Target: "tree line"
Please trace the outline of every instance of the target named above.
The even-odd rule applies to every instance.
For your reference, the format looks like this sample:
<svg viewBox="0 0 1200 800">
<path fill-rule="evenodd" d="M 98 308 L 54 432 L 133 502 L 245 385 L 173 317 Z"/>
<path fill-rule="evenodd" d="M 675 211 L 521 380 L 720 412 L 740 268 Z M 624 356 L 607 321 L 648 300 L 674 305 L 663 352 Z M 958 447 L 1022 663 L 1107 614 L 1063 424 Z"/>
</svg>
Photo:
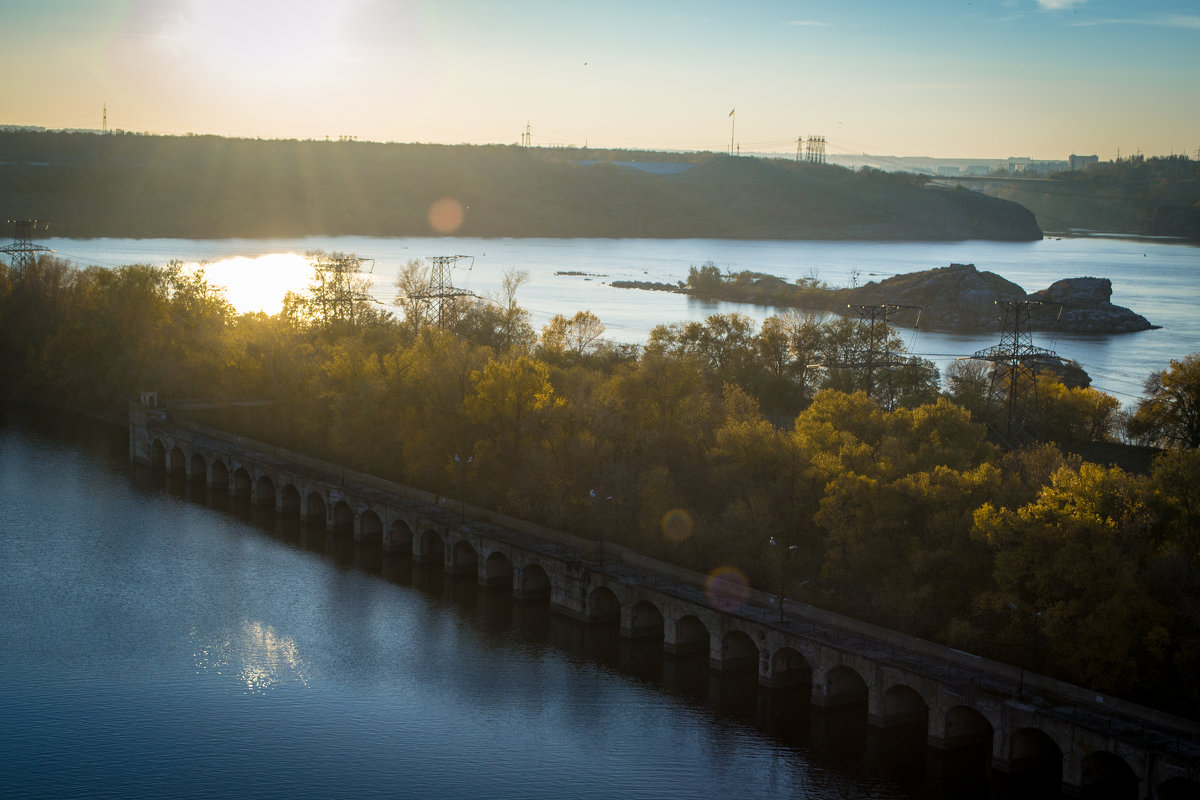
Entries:
<svg viewBox="0 0 1200 800">
<path fill-rule="evenodd" d="M 52 132 L 0 131 L 0 204 L 14 216 L 51 220 L 57 235 L 203 238 L 332 235 L 531 237 L 597 237 L 959 240 L 982 239 L 1028 241 L 1042 237 L 1031 213 L 1013 203 L 977 194 L 923 186 L 921 178 L 776 159 L 738 158 L 712 153 L 687 154 L 688 170 L 669 175 L 652 174 L 620 164 L 681 160 L 681 154 L 490 146 L 235 139 L 211 136 L 175 137 Z M 445 201 L 457 204 L 449 217 L 433 213 Z"/>
<path fill-rule="evenodd" d="M 79 269 L 48 256 L 21 270 L 0 266 L 0 378 L 8 396 L 119 416 L 140 390 L 155 389 L 165 398 L 261 399 L 273 405 L 203 411 L 202 421 L 395 480 L 634 550 L 702 572 L 734 566 L 758 587 L 1104 691 L 1190 714 L 1200 714 L 1200 577 L 1200 355 L 1189 355 L 1148 379 L 1146 400 L 1126 415 L 1113 398 L 1041 375 L 1042 418 L 1036 437 L 1021 449 L 1001 450 L 987 436 L 987 375 L 980 364 L 953 370 L 943 388 L 935 369 L 917 361 L 871 375 L 846 365 L 859 342 L 881 335 L 854 320 L 797 314 L 774 316 L 758 327 L 738 314 L 658 326 L 642 348 L 609 343 L 602 322 L 588 311 L 557 316 L 537 332 L 516 299 L 525 276 L 510 272 L 498 296 L 445 298 L 437 310 L 428 301 L 430 274 L 411 261 L 398 276 L 395 307 L 373 303 L 352 254 L 313 253 L 313 285 L 288 297 L 279 314 L 238 314 L 201 272 L 143 265 Z M 1066 450 L 1073 442 L 1116 441 L 1134 436 L 1163 449 L 1145 473 L 1086 461 Z"/>
</svg>

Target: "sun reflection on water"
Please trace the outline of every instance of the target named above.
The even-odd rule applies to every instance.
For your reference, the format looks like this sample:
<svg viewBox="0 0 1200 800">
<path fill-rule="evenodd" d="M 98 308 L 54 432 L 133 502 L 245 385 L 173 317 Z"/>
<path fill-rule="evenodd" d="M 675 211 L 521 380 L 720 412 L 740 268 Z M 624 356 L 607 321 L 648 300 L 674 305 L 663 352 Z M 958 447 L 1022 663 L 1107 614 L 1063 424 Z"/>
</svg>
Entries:
<svg viewBox="0 0 1200 800">
<path fill-rule="evenodd" d="M 270 626 L 245 620 L 239 630 L 217 640 L 199 645 L 194 655 L 198 672 L 212 672 L 218 675 L 230 675 L 243 684 L 248 692 L 261 693 L 277 686 L 288 685 L 308 686 L 309 678 L 303 659 L 294 640 L 280 635 Z M 191 635 L 194 639 L 197 634 L 193 629 Z"/>
<path fill-rule="evenodd" d="M 239 256 L 212 262 L 187 264 L 185 268 L 191 270 L 203 269 L 207 280 L 211 285 L 225 287 L 227 299 L 239 314 L 259 311 L 273 315 L 280 311 L 285 294 L 289 291 L 301 292 L 307 288 L 314 274 L 312 266 L 303 255 L 291 253 L 274 253 L 254 258 Z"/>
</svg>

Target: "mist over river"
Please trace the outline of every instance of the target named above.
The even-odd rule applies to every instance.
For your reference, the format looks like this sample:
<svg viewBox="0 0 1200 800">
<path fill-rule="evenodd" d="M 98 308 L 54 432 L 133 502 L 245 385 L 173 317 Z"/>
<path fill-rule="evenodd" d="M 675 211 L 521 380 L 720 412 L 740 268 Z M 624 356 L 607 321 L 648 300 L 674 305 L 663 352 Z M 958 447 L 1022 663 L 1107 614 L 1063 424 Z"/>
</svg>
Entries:
<svg viewBox="0 0 1200 800">
<path fill-rule="evenodd" d="M 711 314 L 739 312 L 760 321 L 774 310 L 745 304 L 702 301 L 672 293 L 614 288 L 610 283 L 623 280 L 671 283 L 686 280 L 690 268 L 711 261 L 723 272 L 748 270 L 776 275 L 790 281 L 813 276 L 835 286 L 847 286 L 956 263 L 971 263 L 1034 291 L 1063 278 L 1091 276 L 1111 279 L 1114 303 L 1143 315 L 1160 329 L 1135 333 L 1095 335 L 1035 333 L 1034 344 L 1079 362 L 1093 379 L 1093 386 L 1130 405 L 1140 398 L 1147 375 L 1200 348 L 1200 247 L 1167 241 L 1108 237 L 1048 238 L 1032 242 L 850 242 L 751 240 L 390 238 L 342 236 L 289 239 L 49 239 L 42 243 L 80 265 L 165 264 L 171 260 L 206 264 L 212 281 L 229 283 L 232 300 L 241 283 L 277 300 L 287 288 L 302 290 L 308 281 L 302 270 L 282 268 L 279 253 L 300 256 L 311 250 L 348 252 L 373 261 L 374 298 L 390 306 L 395 296 L 394 278 L 408 260 L 442 255 L 467 254 L 453 273 L 454 285 L 481 295 L 498 295 L 506 271 L 525 270 L 530 278 L 517 292 L 517 302 L 530 311 L 537 331 L 554 315 L 590 309 L 605 324 L 607 339 L 641 345 L 656 324 L 703 319 Z M 899 328 L 911 353 L 927 358 L 943 369 L 954 360 L 998 343 L 999 334 L 956 334 Z"/>
</svg>

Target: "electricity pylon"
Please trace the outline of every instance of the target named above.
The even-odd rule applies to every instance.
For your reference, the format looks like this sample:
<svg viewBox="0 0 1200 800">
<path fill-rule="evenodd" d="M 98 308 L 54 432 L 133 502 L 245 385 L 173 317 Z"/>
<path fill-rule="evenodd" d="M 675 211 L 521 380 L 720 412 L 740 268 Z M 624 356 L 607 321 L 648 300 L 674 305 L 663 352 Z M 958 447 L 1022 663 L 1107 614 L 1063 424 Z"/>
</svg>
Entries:
<svg viewBox="0 0 1200 800">
<path fill-rule="evenodd" d="M 1016 300 L 1012 301 L 995 301 L 1004 311 L 1000 344 L 975 352 L 970 358 L 992 363 L 987 402 L 987 423 L 992 436 L 1000 443 L 1009 447 L 1017 447 L 1032 439 L 1031 429 L 1036 427 L 1040 419 L 1037 386 L 1037 363 L 1059 359 L 1054 351 L 1034 346 L 1032 340 L 1031 307 L 1043 305 L 1059 305 L 1061 314 L 1061 304 L 1034 300 Z"/>
<path fill-rule="evenodd" d="M 428 291 L 410 294 L 410 298 L 427 301 L 432 304 L 439 329 L 444 329 L 447 322 L 447 306 L 460 297 L 475 297 L 470 290 L 455 288 L 452 281 L 452 271 L 459 259 L 470 259 L 473 266 L 473 257 L 461 255 L 433 256 L 427 258 L 431 266 L 431 273 Z"/>
<path fill-rule="evenodd" d="M 891 330 L 887 318 L 897 311 L 921 309 L 917 306 L 890 304 L 860 305 L 851 304 L 846 306 L 857 313 L 860 327 L 865 334 L 864 339 L 852 351 L 849 358 L 813 365 L 828 368 L 837 368 L 858 371 L 862 376 L 862 386 L 867 395 L 890 411 L 895 403 L 895 390 L 891 379 L 894 369 L 915 366 L 915 360 L 892 350 L 889 341 Z M 876 377 L 880 372 L 886 377 L 886 392 L 880 397 L 876 387 Z"/>
<path fill-rule="evenodd" d="M 15 226 L 14 242 L 10 245 L 0 248 L 0 252 L 9 254 L 11 268 L 15 271 L 20 272 L 33 265 L 37 260 L 40 253 L 53 253 L 51 249 L 41 245 L 37 245 L 32 242 L 32 233 L 38 229 L 37 220 L 29 219 L 8 220 Z M 47 223 L 42 225 L 41 229 L 45 230 L 49 227 Z"/>
</svg>

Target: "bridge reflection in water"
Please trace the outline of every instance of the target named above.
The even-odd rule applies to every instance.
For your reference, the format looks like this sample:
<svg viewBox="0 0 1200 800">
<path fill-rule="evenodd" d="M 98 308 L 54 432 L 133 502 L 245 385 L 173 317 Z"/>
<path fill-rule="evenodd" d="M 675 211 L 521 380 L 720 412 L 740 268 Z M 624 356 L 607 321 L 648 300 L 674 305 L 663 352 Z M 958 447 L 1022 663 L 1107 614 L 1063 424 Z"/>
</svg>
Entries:
<svg viewBox="0 0 1200 800">
<path fill-rule="evenodd" d="M 828 760 L 865 764 L 899 783 L 937 792 L 1000 790 L 1011 797 L 1071 795 L 1140 798 L 1200 797 L 1200 725 L 1157 712 L 806 606 L 789 604 L 783 622 L 766 594 L 747 590 L 742 604 L 713 606 L 702 576 L 639 556 L 620 547 L 585 540 L 176 419 L 148 405 L 134 404 L 130 419 L 130 457 L 189 498 L 229 510 L 282 538 L 398 584 L 412 586 L 477 617 L 486 628 L 510 630 L 629 674 L 806 748 Z"/>
</svg>

